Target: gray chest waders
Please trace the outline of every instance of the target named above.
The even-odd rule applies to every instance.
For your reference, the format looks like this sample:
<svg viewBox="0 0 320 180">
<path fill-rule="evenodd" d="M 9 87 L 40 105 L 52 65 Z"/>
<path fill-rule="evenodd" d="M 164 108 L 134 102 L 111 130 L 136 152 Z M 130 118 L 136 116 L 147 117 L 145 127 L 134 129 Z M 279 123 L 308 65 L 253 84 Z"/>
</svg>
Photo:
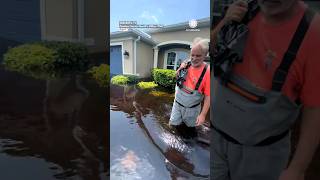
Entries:
<svg viewBox="0 0 320 180">
<path fill-rule="evenodd" d="M 259 146 L 268 145 L 278 141 L 287 135 L 291 126 L 295 121 L 300 113 L 302 106 L 297 104 L 281 93 L 282 87 L 285 82 L 288 71 L 295 58 L 301 44 L 312 20 L 314 14 L 311 10 L 307 9 L 299 25 L 279 67 L 277 68 L 272 80 L 272 90 L 266 92 L 262 91 L 246 80 L 236 76 L 231 73 L 227 76 L 230 79 L 224 79 L 218 78 L 218 81 L 212 107 L 213 111 L 212 123 L 215 130 L 219 133 L 226 139 L 237 144 L 253 146 Z"/>
<path fill-rule="evenodd" d="M 194 90 L 191 90 L 183 85 L 184 86 L 180 87 L 176 86 L 176 88 L 175 101 L 181 106 L 187 108 L 193 108 L 201 104 L 203 97 L 205 96 L 198 92 L 198 88 L 199 88 L 203 78 L 207 69 L 208 65 L 206 64 L 199 78 Z"/>
</svg>

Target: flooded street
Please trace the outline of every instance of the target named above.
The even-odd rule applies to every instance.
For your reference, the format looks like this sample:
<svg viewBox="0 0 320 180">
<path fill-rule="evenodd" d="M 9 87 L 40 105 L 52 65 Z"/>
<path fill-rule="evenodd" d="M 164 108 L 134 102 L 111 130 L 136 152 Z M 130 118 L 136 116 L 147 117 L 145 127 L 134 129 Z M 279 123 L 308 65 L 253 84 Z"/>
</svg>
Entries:
<svg viewBox="0 0 320 180">
<path fill-rule="evenodd" d="M 106 106 L 107 99 L 106 94 L 106 88 L 102 88 L 93 80 L 83 75 L 75 75 L 53 80 L 39 80 L 21 75 L 21 74 L 7 71 L 0 67 L 0 148 L 0 166 L 1 172 L 0 179 L 22 179 L 43 180 L 66 179 L 101 180 L 106 179 L 109 172 L 108 164 L 109 160 L 107 149 L 109 142 L 107 117 L 109 116 Z"/>
<path fill-rule="evenodd" d="M 110 148 L 110 175 L 111 179 L 124 179 L 129 180 L 140 179 L 157 180 L 180 179 L 208 179 L 209 173 L 209 148 L 208 144 L 201 143 L 194 140 L 190 140 L 183 139 L 169 128 L 168 124 L 173 100 L 173 95 L 164 91 L 158 90 L 142 90 L 134 86 L 126 86 L 126 87 L 111 85 L 110 90 L 110 133 L 111 137 Z M 204 132 L 208 129 L 203 129 Z"/>
</svg>

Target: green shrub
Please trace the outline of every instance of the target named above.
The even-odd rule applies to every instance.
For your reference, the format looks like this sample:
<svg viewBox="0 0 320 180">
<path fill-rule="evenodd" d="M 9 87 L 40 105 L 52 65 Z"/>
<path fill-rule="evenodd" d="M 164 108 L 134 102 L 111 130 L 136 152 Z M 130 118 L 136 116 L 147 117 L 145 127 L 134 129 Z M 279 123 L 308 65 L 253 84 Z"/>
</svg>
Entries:
<svg viewBox="0 0 320 180">
<path fill-rule="evenodd" d="M 158 86 L 154 81 L 150 82 L 139 82 L 137 85 L 142 89 L 147 89 L 154 88 Z"/>
<path fill-rule="evenodd" d="M 91 68 L 88 72 L 92 75 L 93 78 L 97 80 L 98 83 L 102 86 L 107 86 L 109 83 L 110 74 L 108 73 L 110 72 L 109 65 L 105 64 L 101 64 L 100 66 L 95 66 Z"/>
<path fill-rule="evenodd" d="M 133 75 L 116 75 L 118 76 L 114 76 L 111 80 L 112 85 L 113 84 L 120 85 L 124 85 L 133 84 L 137 82 L 138 82 L 138 77 Z"/>
<path fill-rule="evenodd" d="M 128 81 L 129 79 L 128 84 L 134 84 L 138 82 L 139 80 L 138 81 L 139 78 L 137 76 L 133 75 L 126 75 L 124 76 L 128 77 Z"/>
<path fill-rule="evenodd" d="M 87 47 L 83 44 L 79 43 L 64 42 L 52 41 L 44 41 L 42 42 L 37 42 L 37 44 L 39 44 L 51 49 L 55 50 L 57 54 L 57 57 L 54 62 L 54 66 L 56 71 L 62 72 L 79 71 L 83 71 L 87 70 L 89 62 L 88 55 L 88 51 Z"/>
<path fill-rule="evenodd" d="M 43 41 L 45 42 L 38 42 L 21 45 L 10 49 L 5 53 L 3 63 L 7 69 L 20 72 L 27 75 L 42 79 L 55 77 L 70 73 L 82 71 L 87 71 L 89 62 L 88 57 L 88 51 L 86 45 L 67 42 Z"/>
<path fill-rule="evenodd" d="M 10 70 L 26 73 L 31 72 L 43 72 L 50 71 L 54 69 L 53 63 L 56 57 L 54 50 L 52 50 L 43 46 L 35 44 L 27 44 L 25 45 L 21 45 L 14 48 L 9 49 L 7 53 L 4 56 L 4 60 L 3 62 L 6 68 Z"/>
<path fill-rule="evenodd" d="M 172 90 L 175 88 L 176 80 L 176 72 L 174 70 L 164 69 L 153 69 L 152 71 L 152 75 L 154 82 L 160 85 L 161 86 L 168 88 Z"/>
</svg>

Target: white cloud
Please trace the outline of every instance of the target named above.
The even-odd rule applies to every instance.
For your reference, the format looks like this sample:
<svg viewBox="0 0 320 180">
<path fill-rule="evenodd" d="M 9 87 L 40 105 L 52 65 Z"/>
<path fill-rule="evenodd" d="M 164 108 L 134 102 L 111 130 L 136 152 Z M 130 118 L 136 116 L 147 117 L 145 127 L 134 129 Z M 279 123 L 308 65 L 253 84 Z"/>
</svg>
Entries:
<svg viewBox="0 0 320 180">
<path fill-rule="evenodd" d="M 154 14 L 153 16 L 150 12 L 146 11 L 142 11 L 144 12 L 140 15 L 140 17 L 148 20 L 152 20 L 156 22 L 157 23 L 159 23 L 158 19 Z"/>
</svg>

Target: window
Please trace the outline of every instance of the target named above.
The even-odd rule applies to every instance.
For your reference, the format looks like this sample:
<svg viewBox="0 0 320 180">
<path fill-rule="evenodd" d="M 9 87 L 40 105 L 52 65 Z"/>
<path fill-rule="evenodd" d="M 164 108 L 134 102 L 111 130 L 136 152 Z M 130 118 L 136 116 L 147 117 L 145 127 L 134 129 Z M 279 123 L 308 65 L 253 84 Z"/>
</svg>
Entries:
<svg viewBox="0 0 320 180">
<path fill-rule="evenodd" d="M 173 51 L 168 51 L 166 55 L 166 66 L 164 66 L 168 69 L 178 70 L 176 69 L 178 69 L 181 63 L 189 57 L 189 53 L 188 52 L 175 50 L 176 51 L 171 50 Z"/>
<path fill-rule="evenodd" d="M 175 69 L 175 65 L 176 53 L 174 52 L 170 52 L 169 54 L 168 52 L 167 61 L 167 69 Z"/>
</svg>

